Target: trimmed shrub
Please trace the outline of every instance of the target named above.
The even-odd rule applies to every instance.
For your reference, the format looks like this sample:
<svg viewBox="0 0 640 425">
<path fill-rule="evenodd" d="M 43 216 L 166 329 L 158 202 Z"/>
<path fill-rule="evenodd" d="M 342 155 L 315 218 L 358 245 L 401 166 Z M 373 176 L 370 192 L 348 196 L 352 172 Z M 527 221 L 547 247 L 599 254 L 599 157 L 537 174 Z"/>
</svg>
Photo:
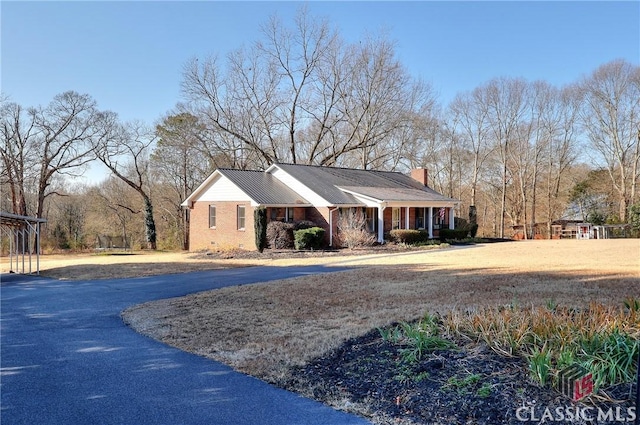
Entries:
<svg viewBox="0 0 640 425">
<path fill-rule="evenodd" d="M 439 237 L 441 241 L 450 240 L 461 240 L 467 238 L 469 231 L 463 228 L 461 229 L 440 229 L 439 233 Z"/>
<path fill-rule="evenodd" d="M 296 230 L 307 229 L 311 228 L 318 227 L 314 222 L 307 220 L 299 220 L 301 221 L 296 221 L 292 224 L 294 224 L 294 231 Z"/>
<path fill-rule="evenodd" d="M 299 250 L 310 249 L 321 249 L 323 245 L 325 229 L 318 227 L 312 227 L 294 231 L 294 245 L 295 249 Z"/>
<path fill-rule="evenodd" d="M 256 247 L 259 252 L 263 252 L 267 245 L 267 211 L 265 207 L 259 207 L 254 210 L 254 221 L 255 239 Z"/>
<path fill-rule="evenodd" d="M 419 230 L 411 229 L 395 229 L 391 230 L 389 234 L 390 240 L 396 243 L 415 244 L 423 242 L 427 242 L 429 240 L 429 236 L 428 232 Z"/>
<path fill-rule="evenodd" d="M 294 226 L 292 223 L 288 223 L 277 221 L 272 221 L 267 224 L 266 233 L 267 242 L 272 249 L 292 249 L 294 246 L 294 239 L 293 234 Z"/>
</svg>

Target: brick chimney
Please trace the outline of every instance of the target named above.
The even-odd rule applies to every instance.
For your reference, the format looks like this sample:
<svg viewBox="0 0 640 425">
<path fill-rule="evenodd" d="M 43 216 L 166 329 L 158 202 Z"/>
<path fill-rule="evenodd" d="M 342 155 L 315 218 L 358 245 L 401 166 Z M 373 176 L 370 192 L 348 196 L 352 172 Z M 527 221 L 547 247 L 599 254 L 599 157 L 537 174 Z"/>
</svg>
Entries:
<svg viewBox="0 0 640 425">
<path fill-rule="evenodd" d="M 411 170 L 411 176 L 412 178 L 420 183 L 425 186 L 428 186 L 428 170 L 424 168 L 417 168 Z"/>
</svg>

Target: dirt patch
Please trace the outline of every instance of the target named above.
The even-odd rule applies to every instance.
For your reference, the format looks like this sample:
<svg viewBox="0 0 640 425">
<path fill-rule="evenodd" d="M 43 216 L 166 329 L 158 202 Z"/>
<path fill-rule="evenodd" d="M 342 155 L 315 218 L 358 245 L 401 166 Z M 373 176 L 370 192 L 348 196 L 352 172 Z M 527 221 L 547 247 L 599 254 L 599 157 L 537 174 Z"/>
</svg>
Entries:
<svg viewBox="0 0 640 425">
<path fill-rule="evenodd" d="M 360 256 L 310 257 L 287 260 L 270 259 L 272 265 L 301 264 L 351 265 L 353 270 L 327 275 L 306 277 L 263 284 L 229 288 L 136 306 L 124 312 L 123 317 L 141 332 L 184 350 L 222 361 L 237 369 L 273 383 L 302 392 L 346 409 L 356 411 L 382 423 L 384 417 L 397 417 L 382 404 L 373 402 L 370 396 L 358 398 L 357 393 L 345 392 L 341 403 L 333 403 L 335 394 L 325 395 L 304 389 L 330 386 L 338 377 L 316 375 L 325 382 L 309 380 L 304 368 L 320 364 L 342 365 L 339 349 L 358 350 L 362 345 L 358 338 L 376 328 L 398 321 L 415 319 L 428 311 L 444 313 L 451 310 L 510 304 L 543 305 L 551 301 L 558 304 L 580 307 L 592 301 L 618 305 L 628 296 L 640 297 L 640 240 L 564 241 L 534 241 L 483 245 L 434 251 L 369 253 Z M 506 373 L 514 379 L 499 385 L 523 388 L 530 384 L 523 375 Z M 445 420 L 462 408 L 452 401 L 447 412 L 440 412 L 442 423 L 466 423 Z M 481 405 L 504 412 L 512 407 L 485 400 Z M 377 341 L 370 341 L 374 358 L 383 350 Z M 470 424 L 486 413 L 483 408 L 470 417 Z M 419 416 L 418 423 L 439 423 Z M 476 353 L 479 347 L 465 347 L 467 353 Z M 485 422 L 495 424 L 510 423 L 507 419 Z M 474 356 L 465 354 L 466 363 Z M 427 402 L 416 398 L 415 403 Z M 352 371 L 342 377 L 355 375 Z M 486 357 L 480 363 L 490 362 Z"/>
</svg>

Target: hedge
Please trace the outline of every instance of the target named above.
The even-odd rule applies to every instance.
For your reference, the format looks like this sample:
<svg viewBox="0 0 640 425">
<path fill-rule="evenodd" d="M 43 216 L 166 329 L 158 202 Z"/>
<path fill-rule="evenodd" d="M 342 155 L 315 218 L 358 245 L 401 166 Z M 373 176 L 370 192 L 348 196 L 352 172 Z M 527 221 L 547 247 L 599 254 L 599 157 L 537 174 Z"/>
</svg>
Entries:
<svg viewBox="0 0 640 425">
<path fill-rule="evenodd" d="M 450 240 L 461 240 L 466 238 L 470 230 L 463 228 L 457 229 L 440 229 L 439 234 L 439 238 L 441 241 Z"/>
<path fill-rule="evenodd" d="M 412 229 L 395 229 L 390 231 L 389 235 L 391 240 L 394 242 L 399 243 L 414 244 L 422 242 L 427 242 L 429 239 L 429 235 L 427 231 L 416 230 Z"/>
</svg>

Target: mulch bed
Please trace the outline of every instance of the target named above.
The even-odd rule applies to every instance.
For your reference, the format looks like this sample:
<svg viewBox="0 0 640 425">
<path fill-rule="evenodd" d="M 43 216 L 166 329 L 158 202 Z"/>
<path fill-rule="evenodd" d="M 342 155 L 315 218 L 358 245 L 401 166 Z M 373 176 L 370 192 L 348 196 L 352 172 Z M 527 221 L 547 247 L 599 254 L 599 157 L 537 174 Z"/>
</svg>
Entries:
<svg viewBox="0 0 640 425">
<path fill-rule="evenodd" d="M 376 329 L 364 335 L 348 341 L 328 355 L 292 371 L 292 378 L 278 384 L 285 388 L 345 410 L 357 412 L 380 424 L 469 424 L 490 425 L 538 423 L 597 424 L 633 422 L 629 409 L 634 412 L 635 385 L 621 385 L 606 390 L 609 398 L 623 401 L 614 402 L 601 399 L 603 392 L 575 403 L 555 390 L 538 386 L 531 381 L 525 361 L 517 357 L 509 358 L 499 355 L 481 344 L 457 341 L 458 349 L 433 352 L 418 362 L 410 364 L 403 361 L 399 347 L 384 341 Z M 606 414 L 611 409 L 619 415 L 598 420 L 598 408 Z M 583 411 L 576 419 L 568 416 Z M 564 418 L 560 418 L 557 408 L 561 409 Z"/>
</svg>

